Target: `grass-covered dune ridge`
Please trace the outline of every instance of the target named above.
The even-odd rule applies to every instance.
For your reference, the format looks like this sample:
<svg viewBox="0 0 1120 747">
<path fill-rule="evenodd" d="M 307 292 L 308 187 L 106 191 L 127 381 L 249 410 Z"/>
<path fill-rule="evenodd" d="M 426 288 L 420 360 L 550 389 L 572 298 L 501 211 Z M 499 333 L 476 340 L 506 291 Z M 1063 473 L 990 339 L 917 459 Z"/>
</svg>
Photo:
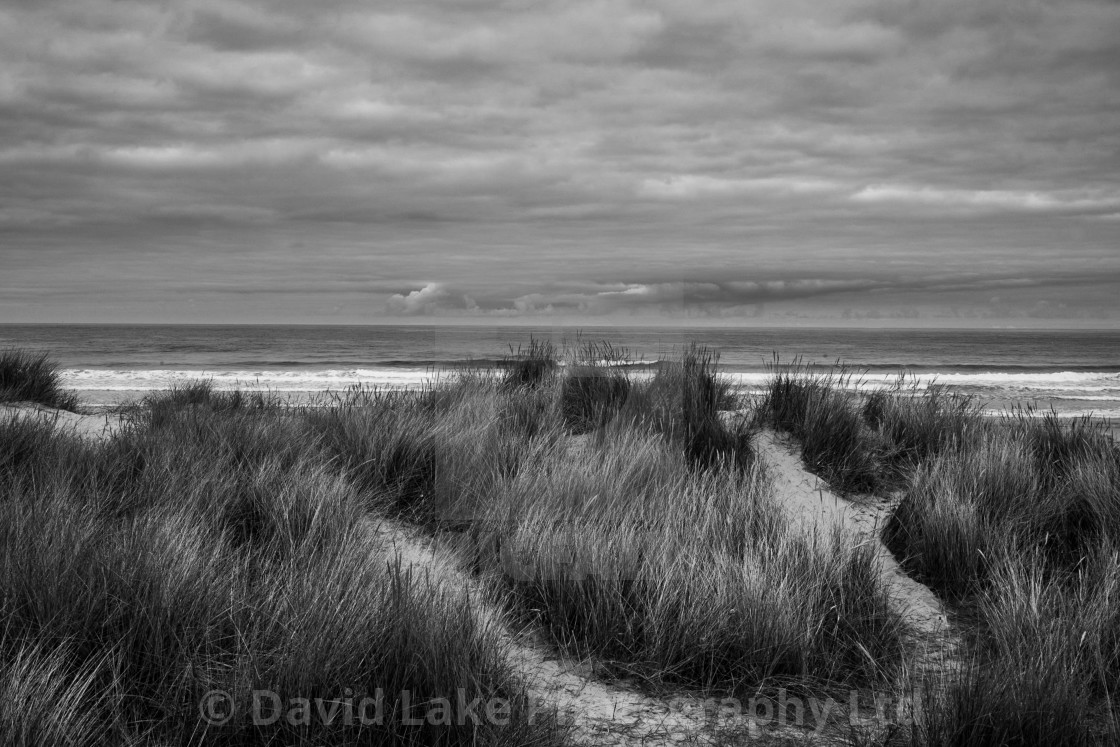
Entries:
<svg viewBox="0 0 1120 747">
<path fill-rule="evenodd" d="M 546 366 L 547 377 L 469 376 L 417 393 L 356 391 L 332 408 L 289 409 L 261 397 L 213 391 L 204 381 L 154 396 L 124 412 L 125 424 L 102 440 L 82 438 L 41 421 L 9 416 L 0 425 L 0 546 L 0 645 L 14 703 L 5 728 L 20 739 L 82 743 L 92 731 L 124 744 L 417 743 L 560 743 L 566 732 L 548 717 L 529 720 L 529 693 L 508 652 L 520 625 L 538 631 L 561 652 L 602 660 L 605 672 L 639 673 L 657 687 L 716 688 L 745 694 L 778 683 L 869 683 L 898 667 L 900 622 L 888 608 L 866 554 L 842 538 L 823 548 L 792 532 L 768 497 L 766 479 L 751 454 L 750 420 L 726 421 L 718 409 L 733 404 L 709 354 L 693 349 L 646 382 L 633 381 L 588 354 L 579 366 Z M 454 696 L 461 686 L 469 698 L 502 696 L 511 702 L 511 725 L 413 725 L 399 713 L 378 725 L 254 723 L 252 692 L 264 689 L 286 699 L 409 690 L 415 702 Z M 377 525 L 402 520 L 459 553 L 475 584 L 457 589 L 396 554 Z M 204 722 L 198 704 L 211 690 L 230 694 L 234 717 L 219 726 Z M 67 693 L 69 710 L 55 712 L 41 699 Z"/>
<path fill-rule="evenodd" d="M 741 401 L 722 378 L 713 353 L 695 346 L 635 377 L 623 351 L 590 343 L 564 352 L 534 340 L 497 371 L 464 373 L 417 392 L 354 390 L 321 407 L 286 407 L 264 395 L 214 391 L 205 381 L 179 387 L 121 410 L 122 425 L 96 440 L 12 413 L 0 420 L 0 731 L 11 744 L 248 745 L 297 744 L 572 744 L 595 732 L 566 726 L 572 714 L 553 714 L 525 663 L 553 658 L 589 664 L 583 681 L 607 688 L 639 688 L 657 703 L 684 693 L 743 699 L 777 691 L 845 697 L 851 687 L 905 698 L 924 688 L 919 722 L 874 734 L 836 728 L 820 737 L 837 743 L 935 745 L 1106 743 L 1118 734 L 1110 700 L 1120 680 L 1120 555 L 1117 551 L 1120 466 L 1115 446 L 1095 424 L 1043 418 L 984 419 L 969 400 L 905 387 L 861 397 L 843 385 L 848 370 L 822 374 L 799 367 L 775 367 L 766 397 Z M 964 664 L 933 681 L 915 681 L 914 632 L 883 574 L 878 537 L 814 531 L 785 509 L 757 435 L 763 427 L 791 432 L 805 464 L 838 490 L 884 507 L 883 540 L 910 574 L 936 590 L 969 630 Z M 358 701 L 379 690 L 385 694 L 381 723 L 351 723 L 321 717 L 253 719 L 254 691 L 267 691 L 284 703 Z M 414 703 L 456 702 L 463 697 L 509 701 L 508 723 L 412 723 L 400 709 L 400 692 Z M 232 718 L 209 724 L 199 706 L 215 690 L 228 695 Z M 744 735 L 707 732 L 712 744 L 737 744 Z"/>
<path fill-rule="evenodd" d="M 5 464 L 0 546 L 0 592 L 4 659 L 13 665 L 56 667 L 63 682 L 81 682 L 83 696 L 69 704 L 81 717 L 22 709 L 10 728 L 29 734 L 66 733 L 92 722 L 115 743 L 243 744 L 318 743 L 507 743 L 486 729 L 405 725 L 399 714 L 383 725 L 256 725 L 250 720 L 252 690 L 268 690 L 288 702 L 295 697 L 337 699 L 348 689 L 356 695 L 410 691 L 415 702 L 456 695 L 456 685 L 473 697 L 506 697 L 513 703 L 515 722 L 526 706 L 525 692 L 504 659 L 502 639 L 465 592 L 453 592 L 400 563 L 387 549 L 367 519 L 371 501 L 317 449 L 298 446 L 304 434 L 288 414 L 276 411 L 219 413 L 193 408 L 153 425 L 142 422 L 99 444 L 43 432 L 43 423 L 9 421 L 0 430 L 4 447 L 52 440 L 54 448 L 22 453 L 19 462 Z M 199 702 L 215 689 L 231 695 L 235 718 L 218 728 L 200 721 Z M 559 739 L 544 722 L 514 728 L 548 742 Z M 34 677 L 15 701 L 35 704 Z M 66 651 L 65 663 L 40 653 Z"/>
<path fill-rule="evenodd" d="M 733 404 L 708 352 L 690 349 L 647 381 L 630 381 L 599 348 L 570 367 L 542 366 L 536 357 L 528 362 L 542 377 L 523 375 L 514 367 L 496 387 L 484 379 L 468 379 L 454 388 L 414 398 L 393 394 L 360 394 L 348 406 L 307 416 L 333 453 L 373 490 L 389 490 L 397 499 L 392 509 L 408 519 L 441 528 L 447 541 L 465 547 L 471 566 L 488 579 L 513 616 L 545 631 L 555 645 L 575 656 L 592 656 L 649 679 L 697 687 L 735 687 L 811 676 L 830 681 L 869 681 L 898 665 L 901 623 L 890 611 L 868 557 L 850 542 L 818 547 L 786 526 L 751 451 L 751 420 L 721 418 L 719 407 Z M 765 611 L 776 600 L 790 607 L 786 614 Z M 593 387 L 601 394 L 592 406 L 583 405 Z M 370 419 L 371 405 L 389 415 Z M 594 412 L 595 427 L 589 432 L 586 412 Z"/>
</svg>

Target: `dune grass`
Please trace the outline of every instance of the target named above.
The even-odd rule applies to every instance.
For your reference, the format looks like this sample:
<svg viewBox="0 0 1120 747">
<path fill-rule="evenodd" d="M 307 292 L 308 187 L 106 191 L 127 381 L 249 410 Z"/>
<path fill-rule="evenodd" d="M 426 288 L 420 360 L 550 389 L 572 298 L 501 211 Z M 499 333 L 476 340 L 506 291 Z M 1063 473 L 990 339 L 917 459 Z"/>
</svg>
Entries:
<svg viewBox="0 0 1120 747">
<path fill-rule="evenodd" d="M 854 396 L 848 390 L 855 373 L 842 368 L 819 371 L 797 361 L 789 365 L 780 364 L 776 357 L 771 366 L 771 374 L 761 408 L 765 419 L 775 429 L 789 433 L 799 440 L 803 459 L 808 468 L 825 478 L 840 493 L 860 493 L 873 492 L 881 486 L 883 475 L 881 447 L 874 431 L 863 421 Z"/>
<path fill-rule="evenodd" d="M 30 402 L 54 408 L 75 411 L 78 404 L 77 394 L 63 388 L 57 364 L 45 353 L 35 353 L 20 349 L 0 350 L 0 402 Z"/>
<path fill-rule="evenodd" d="M 1099 425 L 1085 419 L 1063 423 L 1052 415 L 1037 419 L 1022 415 L 976 427 L 956 445 L 921 465 L 913 474 L 904 497 L 884 531 L 884 539 L 911 570 L 950 597 L 963 600 L 987 584 L 987 566 L 996 549 L 1010 542 L 1028 551 L 1039 551 L 1054 569 L 1075 570 L 1089 559 L 1102 542 L 1120 544 L 1120 451 Z"/>
<path fill-rule="evenodd" d="M 901 376 L 891 387 L 865 395 L 857 394 L 860 373 L 844 366 L 821 370 L 801 363 L 781 364 L 775 357 L 761 410 L 766 421 L 778 430 L 788 432 L 800 441 L 804 463 L 842 493 L 884 493 L 904 486 L 915 470 L 945 450 L 964 441 L 969 433 L 983 426 L 979 405 L 973 399 L 949 392 L 937 384 L 922 388 Z"/>
<path fill-rule="evenodd" d="M 1069 745 L 1117 744 L 1120 734 L 1114 700 L 1120 680 L 1120 561 L 1114 549 L 1101 547 L 1078 573 L 1057 572 L 1041 552 L 1024 554 L 1022 548 L 1004 547 L 993 551 L 989 565 L 990 583 L 972 600 L 978 622 L 977 648 L 958 681 L 942 691 L 931 693 L 917 737 L 919 744 L 976 746 L 1056 744 Z"/>
<path fill-rule="evenodd" d="M 924 716 L 908 737 L 913 745 L 961 745 L 1108 744 L 1120 740 L 1114 701 L 1120 681 L 1118 569 L 1120 540 L 1120 452 L 1101 424 L 1086 418 L 1070 420 L 1025 411 L 1003 418 L 982 418 L 978 403 L 935 386 L 920 389 L 901 380 L 892 388 L 863 396 L 852 393 L 847 370 L 819 371 L 798 364 L 775 368 L 763 406 L 764 418 L 801 439 L 805 461 L 841 491 L 901 491 L 901 498 L 883 529 L 883 540 L 912 575 L 929 585 L 975 626 L 961 674 L 927 692 Z"/>
<path fill-rule="evenodd" d="M 4 728 L 29 742 L 82 743 L 89 730 L 117 744 L 459 744 L 562 743 L 564 734 L 546 716 L 528 724 L 526 693 L 507 663 L 502 635 L 465 590 L 453 590 L 400 563 L 373 527 L 369 500 L 345 471 L 339 470 L 295 417 L 277 410 L 215 410 L 188 406 L 93 444 L 23 420 L 0 424 L 0 442 L 39 445 L 5 467 L 6 499 L 0 503 L 0 652 L 17 709 Z M 407 723 L 398 701 L 407 690 L 414 705 L 457 699 L 460 687 L 467 698 L 505 698 L 510 704 L 512 725 Z M 357 704 L 380 689 L 385 697 L 381 724 L 311 713 L 304 724 L 296 697 Z M 216 689 L 228 694 L 234 717 L 220 726 L 204 723 L 199 710 L 205 694 Z M 274 723 L 252 719 L 256 690 L 271 693 L 258 701 L 285 711 Z"/>
<path fill-rule="evenodd" d="M 134 407 L 124 407 L 125 412 L 131 410 L 134 415 L 147 419 L 156 425 L 174 416 L 184 408 L 201 408 L 208 411 L 221 412 L 246 409 L 261 409 L 279 406 L 279 402 L 275 397 L 263 392 L 246 392 L 239 390 L 220 391 L 214 389 L 212 381 L 203 379 L 174 384 L 166 390 L 154 393 L 144 398 Z"/>
<path fill-rule="evenodd" d="M 914 469 L 956 444 L 964 443 L 970 432 L 981 427 L 980 405 L 972 398 L 951 392 L 936 384 L 921 388 L 902 377 L 892 388 L 871 393 L 862 403 L 862 418 L 877 436 L 881 474 L 880 479 L 884 485 L 893 487 L 904 483 Z"/>
<path fill-rule="evenodd" d="M 931 721 L 931 744 L 989 745 L 1002 744 L 1114 744 L 1120 736 L 1114 700 L 1120 681 L 1120 651 L 1116 631 L 1120 622 L 1120 559 L 1120 453 L 1101 427 L 1086 419 L 1063 422 L 1051 414 L 1038 419 L 1022 413 L 978 428 L 916 471 L 904 497 L 884 531 L 884 538 L 909 569 L 977 620 L 977 649 L 967 674 L 944 696 Z"/>
<path fill-rule="evenodd" d="M 601 427 L 611 420 L 625 404 L 633 387 L 625 367 L 629 360 L 627 350 L 613 347 L 609 342 L 580 340 L 570 354 L 564 372 L 559 381 L 560 412 L 569 431 L 575 434 L 586 433 Z"/>
<path fill-rule="evenodd" d="M 113 694 L 98 686 L 98 680 L 111 676 L 109 660 L 93 661 L 83 667 L 75 667 L 71 650 L 66 645 L 56 646 L 33 642 L 18 642 L 0 634 L 0 726 L 5 744 L 21 747 L 41 745 L 78 745 L 95 744 L 104 737 L 104 719 L 112 704 Z"/>
<path fill-rule="evenodd" d="M 580 467 L 561 467 L 554 457 L 506 487 L 479 523 L 477 546 L 494 549 L 480 561 L 498 587 L 510 591 L 515 614 L 544 629 L 557 645 L 575 656 L 589 656 L 620 673 L 638 674 L 647 681 L 733 691 L 804 681 L 873 682 L 896 666 L 901 655 L 901 622 L 888 605 L 872 555 L 841 536 L 818 544 L 781 522 L 780 513 L 768 502 L 758 474 L 710 473 L 674 484 L 659 474 L 668 458 L 660 446 L 639 438 L 582 455 Z"/>
<path fill-rule="evenodd" d="M 542 340 L 531 337 L 526 346 L 510 347 L 510 354 L 504 362 L 504 371 L 502 379 L 503 387 L 508 389 L 522 387 L 535 387 L 546 383 L 555 373 L 559 365 L 558 353 L 554 344 L 549 340 Z"/>
<path fill-rule="evenodd" d="M 0 422 L 0 662 L 15 702 L 4 727 L 15 740 L 82 743 L 91 731 L 119 744 L 561 744 L 566 736 L 553 717 L 530 711 L 529 696 L 511 665 L 507 616 L 539 630 L 562 651 L 600 660 L 602 672 L 639 673 L 650 682 L 747 692 L 770 683 L 868 682 L 884 676 L 900 658 L 900 622 L 887 606 L 871 556 L 840 536 L 817 544 L 791 531 L 767 496 L 764 478 L 752 457 L 747 425 L 726 422 L 719 411 L 734 404 L 708 353 L 692 349 L 645 381 L 632 381 L 616 350 L 586 345 L 575 361 L 527 382 L 470 374 L 415 394 L 356 390 L 333 407 L 301 409 L 196 382 L 154 395 L 126 412 L 126 426 L 102 440 L 81 439 L 24 418 Z M 441 543 L 462 549 L 488 599 L 405 565 L 375 527 L 387 514 L 425 528 Z M 265 705 L 361 698 L 385 692 L 384 720 L 374 725 L 284 717 L 265 723 L 252 719 L 256 691 L 267 691 Z M 505 698 L 511 711 L 510 724 L 410 724 L 394 703 L 406 689 L 414 703 L 456 702 L 461 687 L 467 699 Z M 219 725 L 205 723 L 199 705 L 215 689 L 228 694 L 234 717 Z M 66 698 L 67 708 L 49 712 L 53 698 Z"/>
<path fill-rule="evenodd" d="M 810 379 L 801 373 L 791 381 L 778 379 L 771 391 L 775 401 L 803 416 L 803 428 L 812 429 L 812 408 L 826 402 L 842 413 L 825 420 L 846 425 L 818 432 L 831 434 L 824 473 L 845 481 L 844 467 L 854 462 L 875 465 L 876 478 L 864 484 L 902 488 L 904 495 L 884 528 L 883 539 L 908 570 L 977 622 L 974 650 L 959 680 L 936 695 L 927 706 L 927 718 L 913 736 L 921 744 L 985 745 L 1022 744 L 1102 744 L 1117 736 L 1112 700 L 1119 684 L 1115 632 L 1120 606 L 1116 593 L 1116 547 L 1120 546 L 1120 454 L 1101 426 L 1088 419 L 1061 421 L 1053 413 L 1040 418 L 1027 411 L 1004 419 L 981 418 L 976 403 L 934 387 L 924 391 L 903 387 L 872 394 L 861 403 L 847 393 L 821 393 L 833 383 L 828 377 Z M 850 439 L 842 435 L 859 429 L 846 427 L 852 412 L 861 412 L 866 430 Z"/>
<path fill-rule="evenodd" d="M 753 459 L 753 441 L 758 425 L 753 413 L 748 417 L 730 414 L 739 410 L 740 404 L 729 383 L 717 373 L 718 356 L 709 349 L 693 344 L 683 350 L 679 360 L 661 361 L 653 378 L 643 385 L 635 387 L 623 410 L 623 416 L 635 422 L 637 426 L 651 428 L 682 448 L 689 463 L 698 468 L 713 468 L 723 464 L 731 464 L 742 470 L 749 467 Z"/>
<path fill-rule="evenodd" d="M 872 553 L 844 536 L 817 542 L 785 523 L 752 456 L 749 419 L 720 417 L 720 409 L 736 405 L 706 350 L 689 349 L 645 380 L 631 380 L 616 351 L 588 345 L 569 365 L 558 367 L 550 381 L 518 385 L 475 377 L 421 397 L 364 392 L 342 408 L 307 415 L 326 446 L 368 489 L 386 493 L 401 516 L 424 524 L 461 550 L 466 561 L 514 615 L 572 655 L 593 657 L 608 672 L 637 674 L 650 683 L 746 691 L 765 683 L 875 681 L 897 668 L 901 657 L 902 622 L 889 606 Z"/>
<path fill-rule="evenodd" d="M 623 351 L 592 345 L 561 352 L 534 342 L 496 375 L 476 371 L 413 393 L 355 390 L 328 407 L 300 409 L 197 382 L 154 396 L 127 413 L 127 426 L 100 441 L 79 438 L 25 418 L 0 421 L 0 718 L 10 744 L 88 743 L 92 736 L 122 744 L 563 744 L 565 731 L 540 712 L 531 723 L 529 696 L 510 661 L 514 629 L 536 631 L 563 653 L 590 660 L 602 676 L 636 678 L 650 687 L 747 695 L 778 686 L 823 693 L 850 687 L 893 687 L 905 668 L 907 631 L 884 586 L 873 546 L 850 537 L 807 534 L 781 513 L 750 442 L 761 420 L 799 437 L 808 464 L 846 491 L 903 490 L 883 537 L 907 569 L 976 621 L 973 650 L 960 677 L 928 695 L 924 717 L 905 736 L 913 744 L 1102 744 L 1118 734 L 1110 705 L 1120 683 L 1120 460 L 1113 442 L 1092 422 L 1023 417 L 997 422 L 980 418 L 971 401 L 902 386 L 861 399 L 846 389 L 848 373 L 823 374 L 802 367 L 777 371 L 758 416 L 742 413 L 711 352 L 695 346 L 635 377 Z M 380 687 L 386 699 L 380 724 L 251 720 L 255 689 L 288 704 L 298 698 L 358 701 Z M 454 586 L 400 560 L 376 525 L 383 516 L 406 522 L 456 554 L 475 591 Z M 393 702 L 406 689 L 414 703 L 456 702 L 460 686 L 468 699 L 500 697 L 510 701 L 510 725 L 407 723 Z M 211 689 L 229 693 L 235 716 L 220 727 L 203 722 L 198 703 Z"/>
</svg>

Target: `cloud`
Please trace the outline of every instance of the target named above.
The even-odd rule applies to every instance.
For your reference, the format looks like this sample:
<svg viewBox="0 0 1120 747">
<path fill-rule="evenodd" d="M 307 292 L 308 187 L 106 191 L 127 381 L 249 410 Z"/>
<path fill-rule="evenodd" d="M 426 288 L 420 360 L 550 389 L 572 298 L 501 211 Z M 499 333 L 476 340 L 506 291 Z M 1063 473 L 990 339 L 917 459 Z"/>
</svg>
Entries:
<svg viewBox="0 0 1120 747">
<path fill-rule="evenodd" d="M 479 298 L 479 304 L 448 304 L 454 298 L 440 286 L 429 286 L 422 291 L 415 291 L 407 298 L 397 294 L 393 302 L 403 311 L 405 300 L 412 301 L 413 313 L 445 313 L 451 310 L 480 318 L 517 316 L 582 315 L 589 318 L 614 316 L 679 318 L 685 316 L 725 316 L 737 313 L 756 315 L 766 305 L 808 304 L 833 306 L 866 303 L 868 298 L 879 299 L 903 309 L 936 301 L 938 297 L 962 295 L 987 299 L 993 292 L 1022 294 L 1034 292 L 1065 295 L 1064 289 L 1120 282 L 1120 275 L 1106 277 L 1077 274 L 1054 275 L 1048 278 L 989 276 L 957 271 L 933 276 L 823 277 L 742 280 L 718 278 L 675 281 L 574 282 L 557 284 L 550 288 L 517 295 L 502 292 L 501 288 L 471 288 L 471 296 Z"/>
<path fill-rule="evenodd" d="M 417 315 L 460 310 L 477 310 L 477 304 L 466 294 L 454 294 L 442 283 L 428 283 L 423 287 L 405 294 L 394 294 L 389 297 L 387 307 L 388 313 L 400 315 Z"/>
<path fill-rule="evenodd" d="M 870 202 L 897 202 L 947 206 L 960 206 L 1002 210 L 1047 211 L 1105 211 L 1120 208 L 1120 188 L 1113 190 L 1072 190 L 1048 192 L 1033 191 L 942 189 L 925 186 L 899 185 L 876 185 L 862 188 L 852 196 L 852 200 Z"/>
<path fill-rule="evenodd" d="M 639 186 L 639 193 L 645 196 L 667 199 L 688 199 L 714 196 L 806 194 L 821 194 L 843 190 L 843 185 L 833 181 L 821 179 L 789 177 L 735 178 L 722 178 L 703 175 L 684 174 L 658 179 L 647 179 Z"/>
<path fill-rule="evenodd" d="M 415 314 L 432 313 L 448 296 L 448 292 L 443 285 L 436 283 L 430 283 L 418 290 L 411 291 L 407 295 L 393 294 L 388 301 L 388 308 L 392 313 L 403 314 Z"/>
<path fill-rule="evenodd" d="M 241 309 L 288 309 L 271 276 L 295 277 L 318 289 L 342 272 L 384 289 L 373 305 L 395 315 L 473 313 L 463 294 L 478 302 L 478 314 L 628 314 L 636 309 L 723 308 L 825 299 L 863 292 L 869 305 L 907 277 L 924 289 L 948 265 L 991 279 L 1002 272 L 1036 280 L 1035 293 L 1063 272 L 1111 278 L 1120 269 L 1119 184 L 1120 7 L 1095 1 L 946 0 L 932 5 L 878 0 L 713 0 L 578 0 L 520 5 L 494 0 L 450 4 L 419 0 L 397 7 L 346 0 L 194 0 L 174 4 L 88 0 L 81 3 L 8 3 L 0 11 L 0 260 L 11 283 L 44 290 L 25 318 L 49 319 L 53 288 L 84 288 L 92 316 L 105 299 L 135 296 L 136 309 L 149 302 L 137 288 L 168 279 L 184 293 L 216 281 L 262 291 Z"/>
<path fill-rule="evenodd" d="M 792 278 L 783 280 L 688 282 L 678 282 L 643 284 L 627 284 L 624 289 L 603 291 L 595 294 L 596 300 L 608 306 L 636 306 L 649 305 L 676 306 L 680 308 L 754 304 L 767 302 L 816 297 L 859 291 L 868 291 L 891 283 L 860 278 L 844 279 L 810 278 Z"/>
</svg>

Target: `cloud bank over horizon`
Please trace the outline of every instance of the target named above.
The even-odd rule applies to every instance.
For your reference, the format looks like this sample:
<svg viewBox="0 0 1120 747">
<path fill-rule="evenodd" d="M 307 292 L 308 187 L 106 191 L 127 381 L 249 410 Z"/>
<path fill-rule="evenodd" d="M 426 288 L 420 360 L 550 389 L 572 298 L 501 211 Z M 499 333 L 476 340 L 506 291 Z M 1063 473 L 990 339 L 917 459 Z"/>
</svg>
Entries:
<svg viewBox="0 0 1120 747">
<path fill-rule="evenodd" d="M 165 5 L 123 0 L 9 2 L 0 14 L 0 321 L 359 322 L 450 318 L 636 320 L 1069 320 L 1077 324 L 1120 324 L 1120 8 L 1108 0 L 939 0 L 740 1 L 575 0 L 524 5 L 497 0 L 387 4 L 337 0 L 189 0 Z"/>
</svg>

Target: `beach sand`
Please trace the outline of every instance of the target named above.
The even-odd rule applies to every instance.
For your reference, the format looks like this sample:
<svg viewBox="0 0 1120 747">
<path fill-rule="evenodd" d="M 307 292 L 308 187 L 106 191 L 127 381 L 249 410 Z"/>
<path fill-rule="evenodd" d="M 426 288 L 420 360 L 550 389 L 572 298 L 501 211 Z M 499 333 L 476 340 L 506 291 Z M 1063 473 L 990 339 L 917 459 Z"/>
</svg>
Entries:
<svg viewBox="0 0 1120 747">
<path fill-rule="evenodd" d="M 45 407 L 38 404 L 28 402 L 0 403 L 0 418 L 29 418 L 52 424 L 56 428 L 87 438 L 98 438 L 106 436 L 116 429 L 120 428 L 122 421 L 121 416 L 108 410 L 92 411 L 77 413 Z"/>
</svg>

